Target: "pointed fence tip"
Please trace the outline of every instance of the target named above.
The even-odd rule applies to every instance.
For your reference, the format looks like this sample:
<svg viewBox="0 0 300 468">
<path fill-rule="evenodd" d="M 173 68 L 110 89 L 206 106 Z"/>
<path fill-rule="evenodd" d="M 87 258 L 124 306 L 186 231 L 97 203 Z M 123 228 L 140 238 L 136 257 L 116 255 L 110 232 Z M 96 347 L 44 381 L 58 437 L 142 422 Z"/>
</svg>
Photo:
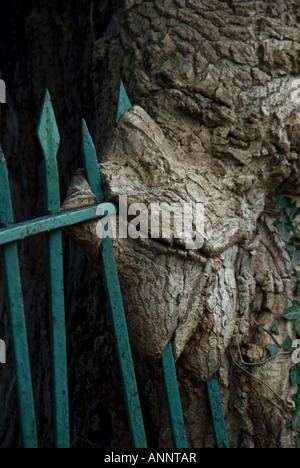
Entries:
<svg viewBox="0 0 300 468">
<path fill-rule="evenodd" d="M 81 122 L 81 128 L 83 133 L 89 133 L 89 130 L 86 122 L 84 118 L 83 118 Z"/>
<path fill-rule="evenodd" d="M 45 157 L 48 157 L 47 153 L 49 148 L 53 148 L 53 153 L 57 152 L 58 147 L 60 142 L 60 136 L 52 103 L 49 91 L 48 89 L 45 89 L 43 101 L 41 108 L 39 120 L 36 133 L 41 146 L 44 151 Z"/>
<path fill-rule="evenodd" d="M 51 103 L 51 98 L 49 90 L 46 88 L 45 87 L 44 93 L 42 106 L 42 110 L 45 106 L 45 105 Z"/>
<path fill-rule="evenodd" d="M 94 145 L 89 129 L 85 120 L 86 119 L 82 119 L 81 125 L 82 137 L 82 148 L 84 151 L 85 146 L 90 145 L 93 147 L 94 147 Z"/>
<path fill-rule="evenodd" d="M 116 125 L 117 125 L 122 116 L 131 109 L 132 106 L 128 96 L 124 85 L 122 81 L 120 83 L 117 107 L 116 122 L 115 120 Z"/>
<path fill-rule="evenodd" d="M 0 145 L 0 162 L 1 164 L 5 164 L 6 166 L 6 161 L 2 148 L 1 143 Z"/>
</svg>

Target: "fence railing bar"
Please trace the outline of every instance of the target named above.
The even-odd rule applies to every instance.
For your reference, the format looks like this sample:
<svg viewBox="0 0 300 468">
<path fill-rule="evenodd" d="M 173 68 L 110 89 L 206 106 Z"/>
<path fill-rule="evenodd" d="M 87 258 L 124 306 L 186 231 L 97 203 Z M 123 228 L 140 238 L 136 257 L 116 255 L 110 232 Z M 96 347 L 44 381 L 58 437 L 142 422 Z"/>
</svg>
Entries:
<svg viewBox="0 0 300 468">
<path fill-rule="evenodd" d="M 0 229 L 0 245 L 1 245 L 27 238 L 28 237 L 51 231 L 57 229 L 68 227 L 87 221 L 104 217 L 104 214 L 99 215 L 97 212 L 98 204 L 72 210 L 66 211 L 56 215 L 50 215 L 25 222 L 16 224 L 7 228 Z M 102 203 L 102 213 L 112 214 L 117 212 L 117 207 L 111 203 Z"/>
<path fill-rule="evenodd" d="M 173 354 L 172 344 L 169 343 L 162 356 L 162 363 L 164 382 L 168 405 L 170 420 L 174 444 L 175 448 L 188 448 L 185 431 L 180 398 Z M 117 125 L 123 114 L 131 109 L 131 104 L 124 86 L 121 81 L 119 91 L 119 96 L 117 108 L 116 125 Z"/>
<path fill-rule="evenodd" d="M 133 445 L 136 448 L 147 448 L 147 444 L 142 414 L 136 379 L 126 321 L 117 269 L 115 261 L 112 238 L 106 237 L 102 242 L 100 252 L 111 316 L 115 338 L 117 354 L 123 386 L 127 412 Z M 104 198 L 102 184 L 99 188 L 99 178 L 95 176 L 96 168 L 99 172 L 96 151 L 92 139 L 85 124 L 83 124 L 82 129 L 83 134 L 82 139 L 83 143 L 82 146 L 83 158 L 85 162 L 86 174 L 92 191 L 99 196 L 101 201 Z"/>
<path fill-rule="evenodd" d="M 5 274 L 7 286 L 8 302 L 12 334 L 16 375 L 22 438 L 23 448 L 38 448 L 34 403 L 32 385 L 31 371 L 25 318 L 22 291 L 18 254 L 16 243 L 11 243 L 2 247 L 4 259 Z M 6 161 L 0 147 L 0 224 L 7 225 L 13 223 L 13 214 Z"/>
<path fill-rule="evenodd" d="M 211 380 L 207 382 L 207 388 L 210 405 L 216 442 L 218 448 L 229 448 L 229 444 L 228 440 L 226 427 L 221 398 L 218 381 L 217 375 L 215 375 Z"/>
<path fill-rule="evenodd" d="M 63 265 L 62 232 L 58 229 L 47 234 L 48 254 L 50 285 L 50 300 L 51 322 L 52 348 L 53 383 L 54 409 L 54 426 L 55 444 L 57 448 L 70 448 L 68 390 L 65 315 L 64 288 Z M 45 199 L 46 211 L 52 215 L 57 215 L 60 211 L 60 199 L 59 180 L 57 162 L 57 154 L 60 141 L 60 137 L 51 101 L 50 96 L 46 90 L 37 131 L 37 136 L 44 155 Z"/>
<path fill-rule="evenodd" d="M 168 406 L 170 422 L 172 433 L 174 448 L 188 448 L 188 446 L 184 424 L 184 421 L 178 384 L 173 352 L 172 343 L 170 342 L 165 349 L 162 355 L 161 361 L 163 374 L 164 384 Z"/>
</svg>

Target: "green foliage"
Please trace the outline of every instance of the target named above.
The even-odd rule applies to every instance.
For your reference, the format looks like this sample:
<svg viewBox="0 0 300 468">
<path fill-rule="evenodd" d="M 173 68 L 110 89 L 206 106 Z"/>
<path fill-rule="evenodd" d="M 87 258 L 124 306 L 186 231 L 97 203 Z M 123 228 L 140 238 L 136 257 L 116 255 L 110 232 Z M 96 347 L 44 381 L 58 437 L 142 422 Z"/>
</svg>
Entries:
<svg viewBox="0 0 300 468">
<path fill-rule="evenodd" d="M 284 313 L 283 317 L 287 320 L 294 321 L 295 323 L 295 327 L 298 334 L 300 337 L 300 303 L 297 301 L 293 301 L 293 303 L 292 307 L 288 308 L 286 312 Z"/>
<path fill-rule="evenodd" d="M 300 388 L 297 393 L 298 394 L 293 395 L 293 400 L 296 406 L 296 408 L 293 415 L 293 427 L 294 429 L 298 429 L 300 426 Z"/>
<path fill-rule="evenodd" d="M 280 194 L 277 198 L 277 205 L 282 215 L 276 225 L 282 238 L 285 243 L 286 248 L 290 254 L 293 266 L 298 266 L 300 259 L 300 249 L 299 247 L 300 235 L 297 230 L 293 223 L 296 217 L 300 212 L 300 210 L 297 206 L 295 202 L 289 197 Z"/>
<path fill-rule="evenodd" d="M 277 224 L 277 227 L 280 233 L 281 237 L 284 241 L 287 241 L 293 231 L 294 227 L 290 220 L 287 218 L 281 218 Z"/>
<path fill-rule="evenodd" d="M 299 263 L 300 257 L 300 251 L 293 242 L 287 242 L 285 245 L 286 249 L 289 251 L 291 258 L 292 264 L 295 268 Z"/>
<path fill-rule="evenodd" d="M 300 209 L 297 207 L 295 202 L 289 197 L 282 195 L 277 197 L 277 204 L 280 211 L 278 218 L 277 227 L 282 238 L 285 243 L 286 250 L 289 252 L 293 266 L 295 267 L 299 264 L 300 258 L 300 233 L 298 232 L 294 223 L 296 216 L 300 213 Z M 288 422 L 285 427 L 296 431 L 298 444 L 300 447 L 300 363 L 289 369 L 290 380 L 293 387 L 297 389 L 297 393 L 292 397 L 295 404 L 295 409 L 293 413 L 292 421 Z M 295 347 L 293 347 L 293 340 L 289 335 L 281 345 L 277 340 L 280 333 L 276 324 L 268 331 L 265 323 L 260 324 L 256 322 L 258 326 L 258 333 L 267 333 L 273 339 L 273 343 L 267 344 L 266 349 L 269 353 L 271 358 L 275 358 L 279 354 L 280 350 L 291 353 L 295 352 Z M 294 300 L 292 305 L 284 312 L 283 319 L 294 322 L 297 333 L 300 337 L 300 302 Z M 298 283 L 295 292 L 295 296 L 300 296 L 300 271 L 297 274 Z"/>
<path fill-rule="evenodd" d="M 293 367 L 289 370 L 290 377 L 293 388 L 294 387 L 300 386 L 300 365 L 298 364 L 297 366 Z"/>
<path fill-rule="evenodd" d="M 293 202 L 290 197 L 288 197 L 284 195 L 279 195 L 277 198 L 277 205 L 280 211 L 283 212 L 290 209 L 293 204 Z"/>
<path fill-rule="evenodd" d="M 276 335 L 279 335 L 280 334 L 277 326 L 275 325 L 274 325 L 271 330 L 271 334 L 272 333 Z"/>
<path fill-rule="evenodd" d="M 290 255 L 292 264 L 294 267 L 298 266 L 300 259 L 300 234 L 297 230 L 294 221 L 300 211 L 295 202 L 289 197 L 283 195 L 277 196 L 277 205 L 281 213 L 277 226 L 282 239 L 285 243 L 285 246 Z M 300 363 L 298 365 L 290 368 L 289 373 L 292 386 L 298 388 L 297 394 L 293 395 L 293 400 L 296 406 L 293 415 L 292 421 L 286 425 L 287 430 L 290 428 L 296 430 L 300 429 Z M 298 335 L 300 336 L 300 303 L 295 300 L 290 308 L 287 309 L 283 316 L 286 320 L 293 321 Z M 294 351 L 293 340 L 288 336 L 280 347 L 286 351 Z M 300 295 L 300 272 L 297 273 L 298 283 L 295 293 L 296 297 Z M 275 349 L 274 345 L 268 345 L 269 353 L 275 353 Z M 297 437 L 298 447 L 300 444 L 300 436 L 298 431 Z M 276 331 L 273 326 L 271 332 L 276 334 Z"/>
<path fill-rule="evenodd" d="M 285 340 L 283 344 L 281 346 L 283 350 L 288 351 L 293 351 L 296 349 L 291 345 L 293 344 L 293 340 L 288 336 Z"/>
<path fill-rule="evenodd" d="M 276 356 L 279 352 L 280 351 L 279 347 L 275 344 L 270 344 L 266 346 L 266 348 L 269 352 L 271 357 L 272 357 Z"/>
</svg>

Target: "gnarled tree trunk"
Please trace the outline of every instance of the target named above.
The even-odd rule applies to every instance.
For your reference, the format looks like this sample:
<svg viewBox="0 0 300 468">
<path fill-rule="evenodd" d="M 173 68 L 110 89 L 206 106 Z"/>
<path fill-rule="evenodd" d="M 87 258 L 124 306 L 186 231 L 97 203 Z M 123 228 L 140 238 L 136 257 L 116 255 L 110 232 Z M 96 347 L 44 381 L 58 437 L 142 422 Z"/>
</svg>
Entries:
<svg viewBox="0 0 300 468">
<path fill-rule="evenodd" d="M 32 45 L 37 48 L 31 74 L 35 81 L 48 69 L 46 52 L 55 48 L 54 38 L 45 38 L 45 49 L 37 41 L 38 16 L 51 15 L 54 30 L 63 26 L 65 44 L 60 43 L 61 62 L 55 65 L 53 97 L 58 100 L 57 108 L 63 130 L 73 131 L 62 150 L 62 159 L 73 162 L 68 177 L 82 164 L 72 142 L 74 129 L 70 122 L 72 97 L 62 89 L 72 77 L 79 95 L 73 121 L 79 138 L 79 113 L 84 114 L 87 96 L 96 104 L 89 114 L 101 163 L 107 201 L 116 201 L 119 195 L 127 195 L 129 202 L 194 202 L 203 203 L 205 210 L 205 241 L 202 249 L 190 254 L 173 242 L 164 244 L 149 240 L 118 239 L 115 244 L 119 272 L 140 388 L 149 441 L 154 446 L 169 447 L 171 443 L 158 359 L 164 348 L 175 332 L 174 348 L 187 431 L 190 447 L 210 447 L 214 445 L 212 429 L 205 390 L 205 381 L 218 371 L 231 447 L 296 447 L 296 436 L 284 426 L 291 419 L 292 405 L 288 371 L 291 355 L 281 354 L 271 361 L 264 347 L 272 340 L 267 333 L 259 333 L 257 324 L 264 324 L 267 330 L 277 325 L 280 341 L 295 333 L 281 315 L 292 301 L 296 282 L 293 267 L 275 226 L 274 198 L 283 183 L 290 193 L 299 194 L 299 146 L 297 138 L 300 74 L 297 2 L 280 0 L 263 2 L 184 0 L 127 0 L 116 4 L 112 10 L 102 1 L 98 7 L 107 13 L 103 22 L 98 8 L 91 9 L 89 1 L 73 13 L 79 24 L 75 33 L 64 12 L 50 14 L 47 5 L 27 12 L 26 30 Z M 97 266 L 90 266 L 66 240 L 71 265 L 66 264 L 70 349 L 70 380 L 73 444 L 126 447 L 130 444 L 120 385 L 115 363 L 113 347 Z M 115 103 L 121 78 L 134 107 L 122 117 L 118 129 L 114 129 Z M 83 195 L 91 197 L 80 172 L 72 185 L 66 206 L 79 206 Z M 83 226 L 74 232 L 92 258 L 97 235 L 93 225 L 87 229 Z M 81 72 L 90 85 L 87 94 L 82 93 L 81 79 L 75 80 L 74 70 L 80 61 L 84 39 L 88 40 L 85 51 L 86 66 Z M 36 370 L 36 379 L 44 389 L 50 372 L 42 373 L 47 358 Z M 35 320 L 31 318 L 31 344 L 37 346 Z M 43 443 L 47 445 L 47 425 L 40 415 L 40 424 L 44 431 Z M 80 289 L 74 301 L 71 279 Z M 13 436 L 1 437 L 4 445 L 12 444 Z M 85 24 L 87 10 L 92 21 L 92 30 Z M 7 118 L 8 134 L 12 136 L 15 130 Z M 66 77 L 56 76 L 59 67 L 66 71 Z M 112 429 L 108 435 L 104 432 L 109 421 Z M 47 393 L 39 409 L 50 399 Z M 2 419 L 8 423 L 9 417 L 6 410 Z"/>
</svg>

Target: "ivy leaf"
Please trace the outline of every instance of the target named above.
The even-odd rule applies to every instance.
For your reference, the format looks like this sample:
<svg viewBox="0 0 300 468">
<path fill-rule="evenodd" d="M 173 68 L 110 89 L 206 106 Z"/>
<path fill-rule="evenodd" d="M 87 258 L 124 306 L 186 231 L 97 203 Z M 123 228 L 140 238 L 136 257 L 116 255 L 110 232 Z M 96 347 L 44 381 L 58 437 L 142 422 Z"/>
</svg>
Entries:
<svg viewBox="0 0 300 468">
<path fill-rule="evenodd" d="M 270 344 L 266 346 L 266 348 L 269 352 L 271 357 L 272 357 L 276 356 L 279 352 L 280 351 L 277 345 L 275 344 Z"/>
<path fill-rule="evenodd" d="M 286 311 L 283 316 L 286 320 L 291 320 L 291 321 L 295 320 L 300 317 L 300 303 L 297 301 L 293 301 L 293 305 L 289 308 Z"/>
<path fill-rule="evenodd" d="M 277 198 L 277 205 L 280 210 L 281 211 L 283 212 L 289 208 L 291 208 L 293 204 L 293 200 L 289 197 L 283 195 L 279 195 Z"/>
<path fill-rule="evenodd" d="M 295 349 L 293 346 L 292 348 L 293 340 L 288 336 L 285 340 L 283 344 L 281 345 L 284 350 L 289 351 L 294 351 Z"/>
<path fill-rule="evenodd" d="M 284 223 L 280 222 L 276 224 L 278 230 L 283 241 L 287 241 L 288 240 L 293 227 L 291 223 Z"/>
<path fill-rule="evenodd" d="M 280 334 L 277 326 L 275 325 L 274 325 L 271 330 L 272 333 L 278 335 Z"/>
<path fill-rule="evenodd" d="M 260 324 L 258 328 L 260 334 L 262 334 L 264 330 L 265 324 Z"/>
<path fill-rule="evenodd" d="M 280 218 L 279 221 L 280 224 L 288 224 L 292 225 L 290 218 L 288 216 L 284 216 Z"/>
<path fill-rule="evenodd" d="M 300 259 L 300 250 L 291 242 L 289 242 L 285 244 L 286 248 L 289 252 L 291 257 L 292 264 L 295 268 L 298 264 Z"/>
<path fill-rule="evenodd" d="M 288 309 L 287 310 L 283 316 L 286 320 L 296 321 L 295 322 L 295 327 L 298 334 L 300 337 L 300 303 L 297 301 L 293 301 L 293 306 Z"/>
<path fill-rule="evenodd" d="M 292 206 L 289 208 L 288 209 L 290 219 L 293 221 L 296 217 L 299 211 L 297 206 L 295 202 L 294 202 Z"/>
<path fill-rule="evenodd" d="M 300 370 L 298 366 L 298 368 L 294 367 L 292 367 L 289 371 L 291 383 L 293 387 L 297 387 L 300 383 Z"/>
<path fill-rule="evenodd" d="M 293 415 L 293 426 L 296 430 L 300 425 L 300 404 L 298 403 L 296 407 L 296 409 Z"/>
<path fill-rule="evenodd" d="M 299 265 L 300 257 L 300 251 L 298 248 L 292 258 L 292 263 L 294 267 L 297 267 Z"/>
<path fill-rule="evenodd" d="M 292 422 L 288 422 L 285 426 L 286 429 L 289 430 L 287 429 L 292 429 L 293 425 Z"/>
<path fill-rule="evenodd" d="M 293 395 L 292 398 L 296 406 L 295 410 L 293 414 L 293 428 L 296 429 L 300 426 L 300 390 L 298 390 L 298 393 Z"/>
</svg>

